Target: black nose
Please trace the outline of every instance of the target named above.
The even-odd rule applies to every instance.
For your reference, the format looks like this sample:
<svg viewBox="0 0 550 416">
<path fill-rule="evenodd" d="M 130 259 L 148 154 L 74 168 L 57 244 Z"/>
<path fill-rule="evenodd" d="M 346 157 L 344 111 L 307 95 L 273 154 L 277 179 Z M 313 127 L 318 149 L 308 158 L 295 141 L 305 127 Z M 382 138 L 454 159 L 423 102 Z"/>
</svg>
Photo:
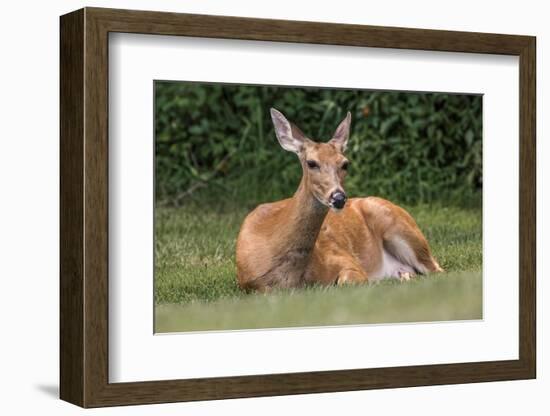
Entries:
<svg viewBox="0 0 550 416">
<path fill-rule="evenodd" d="M 333 192 L 330 199 L 333 206 L 338 209 L 342 209 L 344 206 L 346 202 L 347 198 L 346 194 L 342 191 L 336 191 L 334 192 Z"/>
</svg>

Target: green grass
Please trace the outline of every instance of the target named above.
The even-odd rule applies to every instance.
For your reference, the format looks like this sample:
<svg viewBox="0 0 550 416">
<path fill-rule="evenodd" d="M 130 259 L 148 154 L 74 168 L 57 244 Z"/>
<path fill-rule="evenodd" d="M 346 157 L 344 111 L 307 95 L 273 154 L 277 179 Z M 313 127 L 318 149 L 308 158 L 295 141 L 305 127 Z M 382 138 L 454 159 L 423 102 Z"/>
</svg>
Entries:
<svg viewBox="0 0 550 416">
<path fill-rule="evenodd" d="M 482 261 L 481 210 L 477 208 L 465 208 L 423 205 L 406 207 L 415 218 L 430 242 L 433 253 L 447 273 L 417 278 L 405 284 L 390 280 L 358 287 L 314 287 L 298 290 L 280 291 L 266 295 L 243 293 L 236 283 L 234 257 L 236 237 L 241 223 L 251 207 L 208 209 L 198 203 L 178 208 L 157 208 L 155 230 L 155 299 L 156 305 L 155 325 L 158 332 L 353 324 L 471 319 L 481 319 L 482 280 L 481 275 Z"/>
</svg>

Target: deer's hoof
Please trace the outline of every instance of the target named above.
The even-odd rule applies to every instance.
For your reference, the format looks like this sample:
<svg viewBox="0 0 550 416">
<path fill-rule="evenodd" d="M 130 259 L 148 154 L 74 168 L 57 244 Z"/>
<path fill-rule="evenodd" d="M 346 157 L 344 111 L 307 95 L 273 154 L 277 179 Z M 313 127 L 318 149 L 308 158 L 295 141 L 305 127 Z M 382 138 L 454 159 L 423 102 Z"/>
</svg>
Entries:
<svg viewBox="0 0 550 416">
<path fill-rule="evenodd" d="M 398 273 L 400 281 L 403 282 L 408 281 L 410 280 L 412 276 L 411 273 L 403 271 L 399 271 Z"/>
</svg>

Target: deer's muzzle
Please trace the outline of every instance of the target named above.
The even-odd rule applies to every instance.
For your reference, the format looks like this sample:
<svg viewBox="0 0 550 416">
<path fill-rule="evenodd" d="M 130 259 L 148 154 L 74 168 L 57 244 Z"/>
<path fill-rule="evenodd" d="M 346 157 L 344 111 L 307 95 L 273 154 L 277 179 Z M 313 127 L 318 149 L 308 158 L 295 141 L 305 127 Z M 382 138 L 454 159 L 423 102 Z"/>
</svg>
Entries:
<svg viewBox="0 0 550 416">
<path fill-rule="evenodd" d="M 346 194 L 342 191 L 339 190 L 332 193 L 329 201 L 331 206 L 337 209 L 342 209 L 345 205 L 347 198 Z"/>
</svg>

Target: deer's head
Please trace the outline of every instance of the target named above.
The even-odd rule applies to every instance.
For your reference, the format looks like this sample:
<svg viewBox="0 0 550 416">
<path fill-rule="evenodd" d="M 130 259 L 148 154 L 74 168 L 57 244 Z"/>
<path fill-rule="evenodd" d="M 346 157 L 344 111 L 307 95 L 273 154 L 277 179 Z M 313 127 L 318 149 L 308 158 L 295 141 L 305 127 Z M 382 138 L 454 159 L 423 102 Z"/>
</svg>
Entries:
<svg viewBox="0 0 550 416">
<path fill-rule="evenodd" d="M 328 142 L 322 143 L 316 142 L 309 138 L 296 126 L 287 120 L 285 116 L 276 109 L 272 108 L 271 115 L 278 140 L 283 149 L 296 153 L 300 160 L 303 170 L 303 184 L 310 193 L 322 204 L 335 210 L 341 210 L 345 205 L 347 198 L 344 189 L 344 181 L 348 168 L 349 162 L 344 155 L 348 140 L 351 121 L 351 115 L 348 111 L 346 118 L 338 126 L 333 136 Z"/>
</svg>

